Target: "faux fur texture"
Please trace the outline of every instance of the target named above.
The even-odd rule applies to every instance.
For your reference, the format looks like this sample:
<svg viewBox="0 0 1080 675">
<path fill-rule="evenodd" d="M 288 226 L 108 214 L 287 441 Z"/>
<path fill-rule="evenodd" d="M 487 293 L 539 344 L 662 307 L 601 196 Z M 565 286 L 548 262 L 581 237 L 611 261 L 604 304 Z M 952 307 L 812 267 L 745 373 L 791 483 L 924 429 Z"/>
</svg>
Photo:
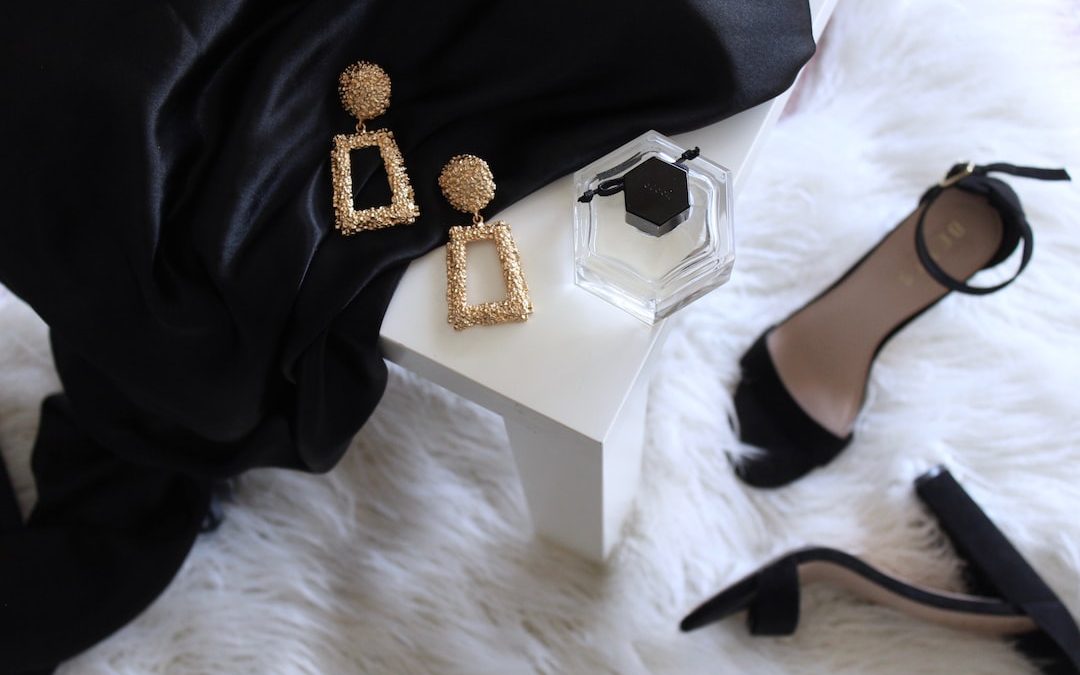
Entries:
<svg viewBox="0 0 1080 675">
<path fill-rule="evenodd" d="M 723 451 L 741 452 L 727 422 L 739 356 L 758 333 L 827 284 L 912 208 L 918 195 L 958 158 L 1080 168 L 1080 5 L 1074 0 L 907 1 L 841 0 L 819 50 L 738 205 L 739 257 L 732 283 L 679 314 L 651 388 L 642 486 L 622 543 L 604 569 L 534 540 L 502 424 L 496 416 L 396 368 L 384 400 L 342 463 L 327 476 L 260 470 L 242 478 L 221 530 L 201 538 L 173 585 L 139 620 L 61 669 L 63 674 L 651 673 L 1021 673 L 1031 669 L 1005 642 L 933 627 L 825 587 L 804 593 L 801 629 L 790 639 L 751 638 L 737 619 L 685 636 L 676 623 L 698 601 L 789 547 L 815 542 L 849 549 L 923 585 L 959 587 L 958 562 L 912 494 L 912 480 L 921 470 L 944 461 L 1080 617 L 1080 297 L 1076 287 L 1080 245 L 1080 187 L 1015 179 L 1038 237 L 1033 264 L 1017 284 L 989 298 L 951 297 L 899 335 L 879 357 L 855 442 L 835 463 L 780 491 L 754 491 L 735 481 Z M 42 396 L 58 388 L 42 324 L 27 307 L 0 289 L 0 440 L 27 508 L 34 498 L 27 464 Z"/>
</svg>

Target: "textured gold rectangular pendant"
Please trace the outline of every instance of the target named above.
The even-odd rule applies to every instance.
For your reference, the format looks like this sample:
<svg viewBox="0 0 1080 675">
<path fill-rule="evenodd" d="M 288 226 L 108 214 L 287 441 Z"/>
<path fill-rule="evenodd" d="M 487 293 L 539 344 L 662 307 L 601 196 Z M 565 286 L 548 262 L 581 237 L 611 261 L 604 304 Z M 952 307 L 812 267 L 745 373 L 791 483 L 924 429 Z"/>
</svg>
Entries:
<svg viewBox="0 0 1080 675">
<path fill-rule="evenodd" d="M 337 229 L 344 234 L 353 234 L 360 231 L 378 229 L 400 224 L 412 223 L 419 215 L 412 187 L 406 172 L 402 156 L 390 130 L 382 129 L 335 136 L 331 157 L 331 165 L 333 189 L 333 202 Z M 389 205 L 358 210 L 354 209 L 354 201 L 350 153 L 354 150 L 372 146 L 378 147 L 385 169 L 391 192 L 391 201 Z"/>
<path fill-rule="evenodd" d="M 477 225 L 452 227 L 449 232 L 449 241 L 446 247 L 447 263 L 447 283 L 448 321 L 456 331 L 474 326 L 526 321 L 533 309 L 521 266 L 519 254 L 508 225 L 500 220 L 489 224 L 483 223 Z M 469 305 L 467 298 L 467 245 L 472 242 L 491 239 L 495 245 L 500 262 L 506 287 L 506 298 L 500 301 Z"/>
</svg>

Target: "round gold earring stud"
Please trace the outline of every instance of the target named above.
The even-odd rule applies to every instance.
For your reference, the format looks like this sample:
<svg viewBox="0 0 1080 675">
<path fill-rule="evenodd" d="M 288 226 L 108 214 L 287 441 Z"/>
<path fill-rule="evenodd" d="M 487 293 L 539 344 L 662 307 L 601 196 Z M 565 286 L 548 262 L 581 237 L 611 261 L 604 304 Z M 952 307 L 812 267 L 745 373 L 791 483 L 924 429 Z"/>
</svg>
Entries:
<svg viewBox="0 0 1080 675">
<path fill-rule="evenodd" d="M 473 214 L 475 221 L 480 222 L 479 212 L 493 199 L 496 187 L 492 173 L 486 161 L 473 155 L 456 155 L 449 160 L 442 170 L 438 179 L 438 183 L 445 197 L 454 208 L 463 212 Z"/>
<path fill-rule="evenodd" d="M 339 93 L 343 106 L 361 123 L 384 114 L 389 107 L 391 95 L 391 81 L 386 72 L 379 66 L 364 60 L 347 67 L 339 76 Z"/>
</svg>

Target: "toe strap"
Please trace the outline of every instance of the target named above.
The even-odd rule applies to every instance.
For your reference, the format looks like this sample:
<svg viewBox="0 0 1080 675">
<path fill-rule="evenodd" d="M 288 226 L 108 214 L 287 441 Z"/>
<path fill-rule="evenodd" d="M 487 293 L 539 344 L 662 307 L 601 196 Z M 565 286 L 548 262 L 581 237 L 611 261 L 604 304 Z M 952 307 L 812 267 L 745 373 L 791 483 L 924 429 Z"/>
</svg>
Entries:
<svg viewBox="0 0 1080 675">
<path fill-rule="evenodd" d="M 741 479 L 753 485 L 764 487 L 773 487 L 791 482 L 814 468 L 828 463 L 850 443 L 852 436 L 837 437 L 810 417 L 788 391 L 775 367 L 767 348 L 767 338 L 770 331 L 765 331 L 741 359 L 742 378 L 735 394 L 735 404 L 740 426 L 739 431 L 741 441 L 765 450 L 764 456 L 747 458 L 738 465 L 737 472 Z"/>
</svg>

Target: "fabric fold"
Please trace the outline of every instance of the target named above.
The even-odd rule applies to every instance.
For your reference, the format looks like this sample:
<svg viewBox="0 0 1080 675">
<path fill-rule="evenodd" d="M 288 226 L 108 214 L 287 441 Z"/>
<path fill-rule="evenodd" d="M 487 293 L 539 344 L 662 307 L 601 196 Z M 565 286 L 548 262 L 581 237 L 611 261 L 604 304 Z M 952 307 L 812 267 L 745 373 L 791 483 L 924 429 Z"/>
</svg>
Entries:
<svg viewBox="0 0 1080 675">
<path fill-rule="evenodd" d="M 207 504 L 208 484 L 260 465 L 323 472 L 333 467 L 381 398 L 387 372 L 378 350 L 379 324 L 407 262 L 441 245 L 456 217 L 434 185 L 444 160 L 458 153 L 475 153 L 491 164 L 499 186 L 490 214 L 651 128 L 670 135 L 707 124 L 770 98 L 787 88 L 814 49 L 806 1 L 788 0 L 756 4 L 683 0 L 600 3 L 383 0 L 171 0 L 122 0 L 111 3 L 9 3 L 0 9 L 0 113 L 7 136 L 0 178 L 5 211 L 0 231 L 0 281 L 31 305 L 49 325 L 64 395 L 47 403 L 33 457 L 40 498 L 27 525 L 4 530 L 0 560 L 0 663 L 18 672 L 60 662 L 122 625 L 150 602 L 178 569 Z M 333 231 L 329 168 L 332 136 L 355 128 L 336 91 L 338 73 L 362 58 L 382 65 L 394 83 L 390 110 L 367 125 L 395 132 L 423 213 L 416 223 L 346 238 Z M 356 185 L 361 201 L 379 191 L 377 170 Z"/>
</svg>

